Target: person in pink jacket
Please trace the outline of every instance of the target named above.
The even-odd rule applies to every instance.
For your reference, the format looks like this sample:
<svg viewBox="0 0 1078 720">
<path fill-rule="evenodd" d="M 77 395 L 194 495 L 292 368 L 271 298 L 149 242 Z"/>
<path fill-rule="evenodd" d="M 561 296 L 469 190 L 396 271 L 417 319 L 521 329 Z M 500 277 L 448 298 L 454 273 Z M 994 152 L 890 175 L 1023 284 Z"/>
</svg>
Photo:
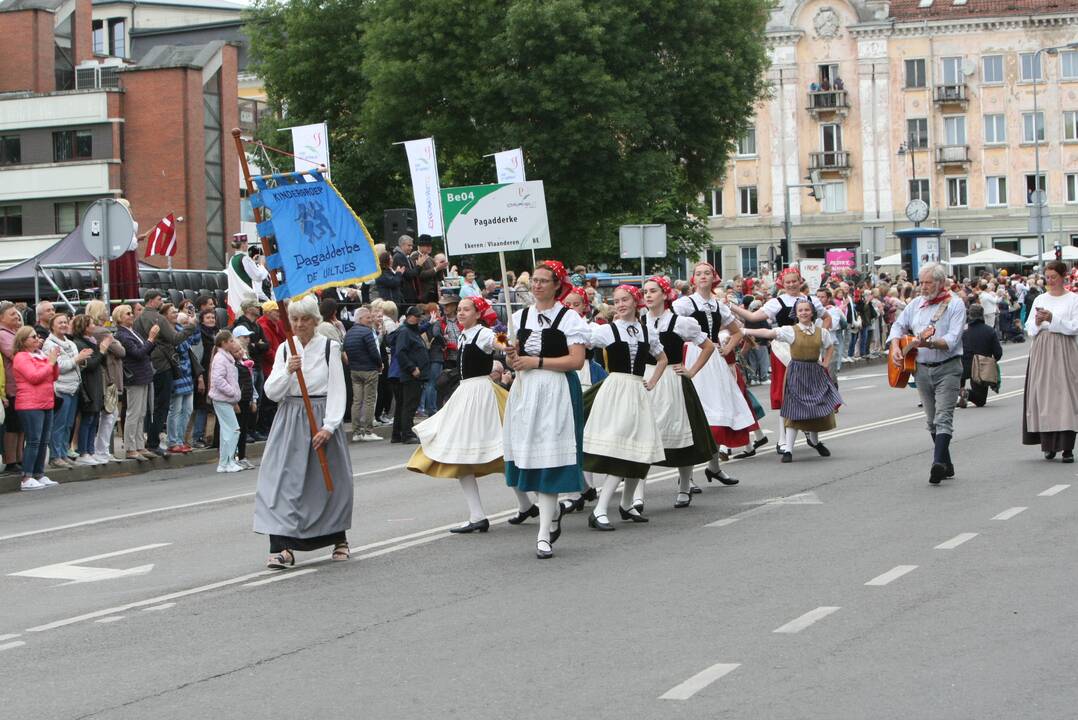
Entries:
<svg viewBox="0 0 1078 720">
<path fill-rule="evenodd" d="M 58 348 L 54 348 L 47 355 L 41 351 L 42 342 L 33 327 L 25 326 L 16 331 L 13 347 L 15 353 L 12 362 L 14 376 L 16 380 L 15 411 L 19 413 L 20 419 L 25 435 L 25 446 L 23 456 L 23 477 L 20 489 L 25 491 L 43 489 L 57 484 L 43 474 L 51 429 L 54 404 L 54 382 L 59 377 Z"/>
<path fill-rule="evenodd" d="M 238 443 L 240 431 L 237 415 L 241 392 L 238 376 L 238 371 L 232 354 L 238 350 L 238 345 L 231 332 L 226 330 L 221 330 L 215 335 L 213 354 L 210 367 L 210 386 L 207 394 L 212 401 L 220 429 L 219 444 L 219 463 L 217 469 L 218 473 L 242 471 L 244 468 L 235 461 L 234 456 Z"/>
</svg>

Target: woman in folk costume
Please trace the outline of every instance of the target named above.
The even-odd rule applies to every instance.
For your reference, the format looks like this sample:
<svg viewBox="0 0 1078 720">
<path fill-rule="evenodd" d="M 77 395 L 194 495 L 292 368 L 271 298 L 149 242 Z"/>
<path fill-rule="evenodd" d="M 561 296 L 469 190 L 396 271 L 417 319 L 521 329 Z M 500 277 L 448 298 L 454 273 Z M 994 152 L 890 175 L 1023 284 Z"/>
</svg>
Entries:
<svg viewBox="0 0 1078 720">
<path fill-rule="evenodd" d="M 503 416 L 508 393 L 491 380 L 494 350 L 502 348 L 496 344 L 495 333 L 487 326 L 497 322 L 497 316 L 487 301 L 480 296 L 461 299 L 457 311 L 457 321 L 462 328 L 459 337 L 458 364 L 461 382 L 442 409 L 413 428 L 421 443 L 406 466 L 409 470 L 434 477 L 458 479 L 469 509 L 469 522 L 450 530 L 451 533 L 488 532 L 490 525 L 482 506 L 476 476 L 502 473 L 504 469 L 502 453 Z"/>
<path fill-rule="evenodd" d="M 561 534 L 558 493 L 576 493 L 584 490 L 581 447 L 584 417 L 580 382 L 577 372 L 585 362 L 585 347 L 589 340 L 589 326 L 579 315 L 557 302 L 569 288 L 566 270 L 559 261 L 545 261 L 536 267 L 530 278 L 535 305 L 514 312 L 512 325 L 516 330 L 515 342 L 507 349 L 507 363 L 518 374 L 509 394 L 504 419 L 504 452 L 506 483 L 519 493 L 536 492 L 539 521 L 536 550 L 537 557 L 544 560 L 553 556 L 552 546 Z M 531 509 L 517 514 L 518 521 L 532 515 Z"/>
<path fill-rule="evenodd" d="M 620 510 L 621 519 L 647 523 L 647 518 L 633 505 L 634 493 L 640 481 L 646 478 L 651 465 L 665 459 L 662 438 L 648 393 L 656 386 L 668 363 L 659 334 L 639 322 L 638 313 L 643 304 L 642 292 L 634 286 L 620 285 L 613 291 L 614 320 L 607 325 L 591 324 L 591 343 L 593 348 L 606 348 L 608 377 L 588 391 L 590 406 L 583 436 L 584 466 L 589 471 L 606 476 L 595 509 L 588 519 L 588 525 L 594 529 L 607 531 L 615 529 L 609 522 L 607 515 L 609 503 L 619 483 L 624 480 Z M 646 366 L 650 357 L 655 357 L 654 370 L 645 381 Z"/>
<path fill-rule="evenodd" d="M 295 564 L 295 551 L 309 551 L 333 545 L 332 560 L 344 561 L 350 556 L 346 532 L 351 526 L 353 502 L 353 476 L 347 440 L 342 425 L 346 404 L 346 395 L 340 345 L 314 331 L 322 320 L 318 302 L 312 294 L 288 304 L 288 315 L 295 337 L 296 354 L 291 353 L 287 343 L 282 343 L 276 354 L 271 372 L 264 385 L 265 396 L 278 404 L 259 469 L 255 498 L 254 532 L 270 535 L 269 569 L 282 569 Z M 297 375 L 302 370 L 316 422 L 320 428 L 313 438 Z M 332 492 L 326 487 L 316 449 L 324 448 L 334 487 Z"/>
<path fill-rule="evenodd" d="M 664 459 L 654 464 L 678 469 L 679 485 L 674 504 L 675 509 L 687 507 L 691 504 L 693 466 L 710 461 L 718 451 L 704 410 L 692 380 L 708 363 L 716 348 L 695 319 L 675 314 L 670 308 L 677 295 L 665 277 L 655 276 L 644 282 L 643 295 L 648 310 L 642 319 L 649 332 L 657 335 L 662 346 L 671 372 L 663 373 L 649 396 L 652 402 L 664 449 Z M 692 365 L 684 364 L 686 342 L 701 349 Z M 643 512 L 643 482 L 634 497 L 634 507 Z M 648 358 L 649 366 L 656 364 L 654 358 Z"/>
<path fill-rule="evenodd" d="M 715 444 L 730 447 L 740 447 L 748 444 L 750 435 L 748 428 L 756 421 L 724 360 L 718 353 L 713 353 L 705 365 L 693 378 L 693 382 L 708 419 Z M 692 280 L 695 291 L 692 295 L 679 298 L 673 302 L 672 309 L 678 316 L 690 317 L 696 320 L 713 344 L 717 342 L 722 329 L 737 329 L 737 324 L 728 307 L 714 294 L 713 289 L 720 279 L 711 263 L 699 262 L 694 266 Z M 719 466 L 719 455 L 716 450 L 704 472 L 709 481 L 718 480 L 727 486 L 739 482 L 725 473 Z M 693 367 L 702 349 L 691 343 L 686 349 L 684 364 Z"/>
<path fill-rule="evenodd" d="M 586 502 L 596 501 L 597 493 L 594 486 L 593 475 L 590 471 L 584 471 L 584 478 L 587 488 L 584 492 L 571 494 L 568 498 L 560 500 L 560 506 L 563 514 L 569 513 L 583 509 Z M 582 390 L 586 392 L 593 384 L 599 382 L 606 377 L 608 373 L 594 358 L 595 351 L 589 346 L 585 353 L 585 363 L 577 373 L 581 383 Z M 586 320 L 590 310 L 590 304 L 584 288 L 573 286 L 562 299 L 561 303 L 578 314 L 581 318 Z"/>
<path fill-rule="evenodd" d="M 755 321 L 767 320 L 773 328 L 777 327 L 792 326 L 798 322 L 794 310 L 794 304 L 799 299 L 808 299 L 813 304 L 816 316 L 823 318 L 823 327 L 828 330 L 831 325 L 831 318 L 815 295 L 809 298 L 801 290 L 804 283 L 798 268 L 792 266 L 780 272 L 778 282 L 782 289 L 780 294 L 766 301 L 758 310 L 751 311 L 736 305 L 733 310 L 742 320 Z M 771 408 L 778 409 L 782 407 L 784 380 L 790 356 L 789 345 L 782 341 L 770 345 L 771 354 L 770 358 L 771 380 L 770 392 Z M 776 452 L 781 455 L 784 451 L 782 443 L 785 436 L 785 425 L 780 425 L 779 438 L 776 444 Z M 780 414 L 780 423 L 784 422 Z"/>
<path fill-rule="evenodd" d="M 789 345 L 790 359 L 784 374 L 785 387 L 780 414 L 785 424 L 785 449 L 782 455 L 782 463 L 790 463 L 796 435 L 799 430 L 805 433 L 808 444 L 824 457 L 830 456 L 830 452 L 819 439 L 818 432 L 835 429 L 835 410 L 843 402 L 827 370 L 832 352 L 836 351 L 834 339 L 830 332 L 817 322 L 815 306 L 808 298 L 796 298 L 793 308 L 797 322 L 793 325 L 785 325 L 771 329 L 745 329 L 745 333 L 752 336 L 781 341 Z"/>
<path fill-rule="evenodd" d="M 753 435 L 753 442 L 735 456 L 736 459 L 744 459 L 755 455 L 757 449 L 769 441 L 760 426 L 759 422 L 765 415 L 764 409 L 748 389 L 747 382 L 744 372 L 736 357 L 738 348 L 745 345 L 747 339 L 741 332 L 735 336 L 724 330 L 720 332 L 719 347 L 725 361 L 734 375 L 737 384 L 756 421 L 748 429 Z"/>
</svg>

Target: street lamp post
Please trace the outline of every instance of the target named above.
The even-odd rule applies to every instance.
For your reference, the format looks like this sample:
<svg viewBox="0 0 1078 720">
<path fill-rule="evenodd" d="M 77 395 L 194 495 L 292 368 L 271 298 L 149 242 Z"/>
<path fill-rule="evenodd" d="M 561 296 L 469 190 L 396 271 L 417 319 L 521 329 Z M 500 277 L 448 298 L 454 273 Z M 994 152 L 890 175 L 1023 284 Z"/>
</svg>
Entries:
<svg viewBox="0 0 1078 720">
<path fill-rule="evenodd" d="M 915 148 L 907 141 L 903 141 L 900 146 L 897 153 L 900 157 L 908 153 L 910 158 L 911 168 L 910 182 L 916 181 L 915 158 Z"/>
</svg>

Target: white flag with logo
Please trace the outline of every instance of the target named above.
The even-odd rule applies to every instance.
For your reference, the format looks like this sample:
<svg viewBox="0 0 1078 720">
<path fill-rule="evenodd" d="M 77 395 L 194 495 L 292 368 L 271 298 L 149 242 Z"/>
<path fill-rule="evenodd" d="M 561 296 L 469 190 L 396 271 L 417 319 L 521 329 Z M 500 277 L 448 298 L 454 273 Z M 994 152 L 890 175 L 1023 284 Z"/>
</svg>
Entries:
<svg viewBox="0 0 1078 720">
<path fill-rule="evenodd" d="M 317 169 L 321 166 L 325 166 L 326 170 L 325 175 L 329 176 L 328 126 L 324 122 L 308 125 L 291 127 L 294 153 L 294 167 L 296 172 L 302 172 Z M 311 177 L 307 176 L 306 181 L 315 181 Z"/>
<path fill-rule="evenodd" d="M 515 183 L 526 182 L 523 153 L 520 148 L 494 153 L 498 183 Z"/>
<path fill-rule="evenodd" d="M 442 236 L 442 215 L 440 193 L 440 185 L 433 138 L 427 138 L 404 142 L 408 159 L 414 195 L 417 221 L 417 229 L 419 233 L 434 236 Z"/>
</svg>

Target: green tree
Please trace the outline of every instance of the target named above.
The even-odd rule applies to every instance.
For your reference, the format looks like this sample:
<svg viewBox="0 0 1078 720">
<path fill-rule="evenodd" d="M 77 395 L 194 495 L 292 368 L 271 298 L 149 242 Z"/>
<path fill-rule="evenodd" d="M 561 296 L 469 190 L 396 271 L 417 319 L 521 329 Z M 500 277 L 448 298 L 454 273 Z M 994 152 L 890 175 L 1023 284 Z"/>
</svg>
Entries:
<svg viewBox="0 0 1078 720">
<path fill-rule="evenodd" d="M 385 207 L 409 207 L 411 198 L 404 152 L 392 142 L 431 135 L 435 137 L 443 187 L 492 182 L 494 162 L 484 154 L 517 146 L 524 148 L 528 178 L 544 180 L 555 256 L 570 262 L 613 260 L 617 257 L 617 225 L 629 222 L 667 222 L 672 250 L 697 249 L 709 239 L 695 198 L 721 176 L 733 142 L 743 132 L 765 87 L 763 32 L 770 2 L 763 0 L 384 0 L 367 3 L 263 0 L 252 9 L 252 55 L 273 99 L 288 108 L 288 123 L 329 120 L 336 181 L 361 213 L 376 219 Z"/>
</svg>

